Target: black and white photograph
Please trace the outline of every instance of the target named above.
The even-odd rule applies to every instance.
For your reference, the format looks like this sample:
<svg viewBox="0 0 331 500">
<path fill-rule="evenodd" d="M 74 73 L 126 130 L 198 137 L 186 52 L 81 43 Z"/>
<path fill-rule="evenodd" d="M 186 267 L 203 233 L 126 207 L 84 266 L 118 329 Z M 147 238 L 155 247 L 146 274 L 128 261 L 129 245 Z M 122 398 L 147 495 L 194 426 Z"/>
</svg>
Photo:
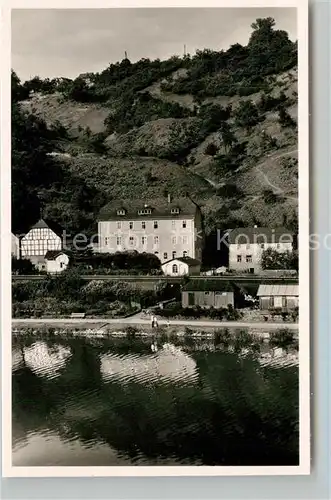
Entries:
<svg viewBox="0 0 331 500">
<path fill-rule="evenodd" d="M 300 7 L 253 7 L 245 6 L 166 8 L 49 8 L 11 9 L 11 210 L 9 222 L 11 241 L 11 293 L 8 302 L 11 318 L 11 468 L 14 475 L 52 468 L 51 474 L 70 469 L 113 475 L 124 468 L 131 474 L 167 470 L 226 475 L 241 470 L 243 474 L 309 473 L 309 373 L 308 261 L 300 243 L 308 227 L 308 156 L 305 141 L 308 118 L 307 102 L 300 107 L 300 86 L 306 75 L 304 55 L 300 60 Z"/>
</svg>

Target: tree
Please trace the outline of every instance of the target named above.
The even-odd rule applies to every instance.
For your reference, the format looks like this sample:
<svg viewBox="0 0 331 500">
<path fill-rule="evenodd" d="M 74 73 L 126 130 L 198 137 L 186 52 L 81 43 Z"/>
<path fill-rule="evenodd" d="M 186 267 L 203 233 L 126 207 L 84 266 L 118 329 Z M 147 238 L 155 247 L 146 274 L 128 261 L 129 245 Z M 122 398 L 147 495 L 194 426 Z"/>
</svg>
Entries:
<svg viewBox="0 0 331 500">
<path fill-rule="evenodd" d="M 19 78 L 15 72 L 15 71 L 11 70 L 11 96 L 12 102 L 16 103 L 16 102 L 28 99 L 29 95 L 29 90 L 23 86 L 21 84 L 20 78 Z"/>
<path fill-rule="evenodd" d="M 297 124 L 296 123 L 295 121 L 290 115 L 287 111 L 284 106 L 280 106 L 279 109 L 279 123 L 280 123 L 282 127 L 286 128 L 287 127 L 295 128 Z"/>
<path fill-rule="evenodd" d="M 226 122 L 221 123 L 220 131 L 220 135 L 225 151 L 228 152 L 237 141 L 236 137 L 232 130 L 230 125 Z"/>
<path fill-rule="evenodd" d="M 206 146 L 205 150 L 205 154 L 209 156 L 215 156 L 217 154 L 218 150 L 218 148 L 216 144 L 214 143 L 210 143 Z"/>
<path fill-rule="evenodd" d="M 273 204 L 277 202 L 278 198 L 276 194 L 270 189 L 265 189 L 263 192 L 263 197 L 266 204 Z"/>
<path fill-rule="evenodd" d="M 260 121 L 260 118 L 258 110 L 256 106 L 252 101 L 249 100 L 241 102 L 240 103 L 235 112 L 235 122 L 237 126 L 245 128 L 248 131 Z"/>
<path fill-rule="evenodd" d="M 280 252 L 275 249 L 269 248 L 262 252 L 261 259 L 261 266 L 263 270 L 283 270 L 298 269 L 298 256 L 296 251 L 289 252 L 291 251 Z"/>
</svg>

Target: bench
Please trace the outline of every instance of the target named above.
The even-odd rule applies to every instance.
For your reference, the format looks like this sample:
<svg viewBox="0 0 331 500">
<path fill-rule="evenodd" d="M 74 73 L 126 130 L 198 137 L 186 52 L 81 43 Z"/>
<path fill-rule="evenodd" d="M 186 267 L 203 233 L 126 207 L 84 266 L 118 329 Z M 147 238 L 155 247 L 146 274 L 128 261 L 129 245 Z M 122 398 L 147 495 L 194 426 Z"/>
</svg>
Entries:
<svg viewBox="0 0 331 500">
<path fill-rule="evenodd" d="M 85 318 L 85 313 L 81 312 L 83 313 L 71 313 L 70 317 L 73 319 L 76 318 Z"/>
</svg>

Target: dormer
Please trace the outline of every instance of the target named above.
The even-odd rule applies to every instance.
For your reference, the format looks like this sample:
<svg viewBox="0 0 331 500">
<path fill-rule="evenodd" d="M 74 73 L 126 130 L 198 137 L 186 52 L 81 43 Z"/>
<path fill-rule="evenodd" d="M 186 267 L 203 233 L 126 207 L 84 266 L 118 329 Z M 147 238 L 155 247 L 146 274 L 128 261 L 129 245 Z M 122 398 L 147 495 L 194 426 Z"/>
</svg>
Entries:
<svg viewBox="0 0 331 500">
<path fill-rule="evenodd" d="M 175 207 L 171 209 L 171 214 L 176 215 L 178 215 L 180 213 L 180 209 L 177 207 Z"/>
<path fill-rule="evenodd" d="M 124 209 L 118 209 L 117 211 L 117 215 L 122 216 L 126 215 L 126 210 Z"/>
<path fill-rule="evenodd" d="M 138 210 L 138 215 L 150 215 L 152 213 L 152 209 L 146 204 L 145 204 L 143 209 Z"/>
</svg>

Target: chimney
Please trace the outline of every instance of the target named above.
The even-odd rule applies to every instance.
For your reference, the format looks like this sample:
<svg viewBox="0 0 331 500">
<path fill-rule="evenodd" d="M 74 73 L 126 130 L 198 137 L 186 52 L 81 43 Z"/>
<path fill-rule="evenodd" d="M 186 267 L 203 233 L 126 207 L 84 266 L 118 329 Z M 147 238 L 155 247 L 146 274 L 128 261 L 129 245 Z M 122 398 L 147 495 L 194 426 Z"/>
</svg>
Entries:
<svg viewBox="0 0 331 500">
<path fill-rule="evenodd" d="M 172 203 L 171 202 L 171 196 L 169 192 L 167 196 L 168 204 Z"/>
</svg>

